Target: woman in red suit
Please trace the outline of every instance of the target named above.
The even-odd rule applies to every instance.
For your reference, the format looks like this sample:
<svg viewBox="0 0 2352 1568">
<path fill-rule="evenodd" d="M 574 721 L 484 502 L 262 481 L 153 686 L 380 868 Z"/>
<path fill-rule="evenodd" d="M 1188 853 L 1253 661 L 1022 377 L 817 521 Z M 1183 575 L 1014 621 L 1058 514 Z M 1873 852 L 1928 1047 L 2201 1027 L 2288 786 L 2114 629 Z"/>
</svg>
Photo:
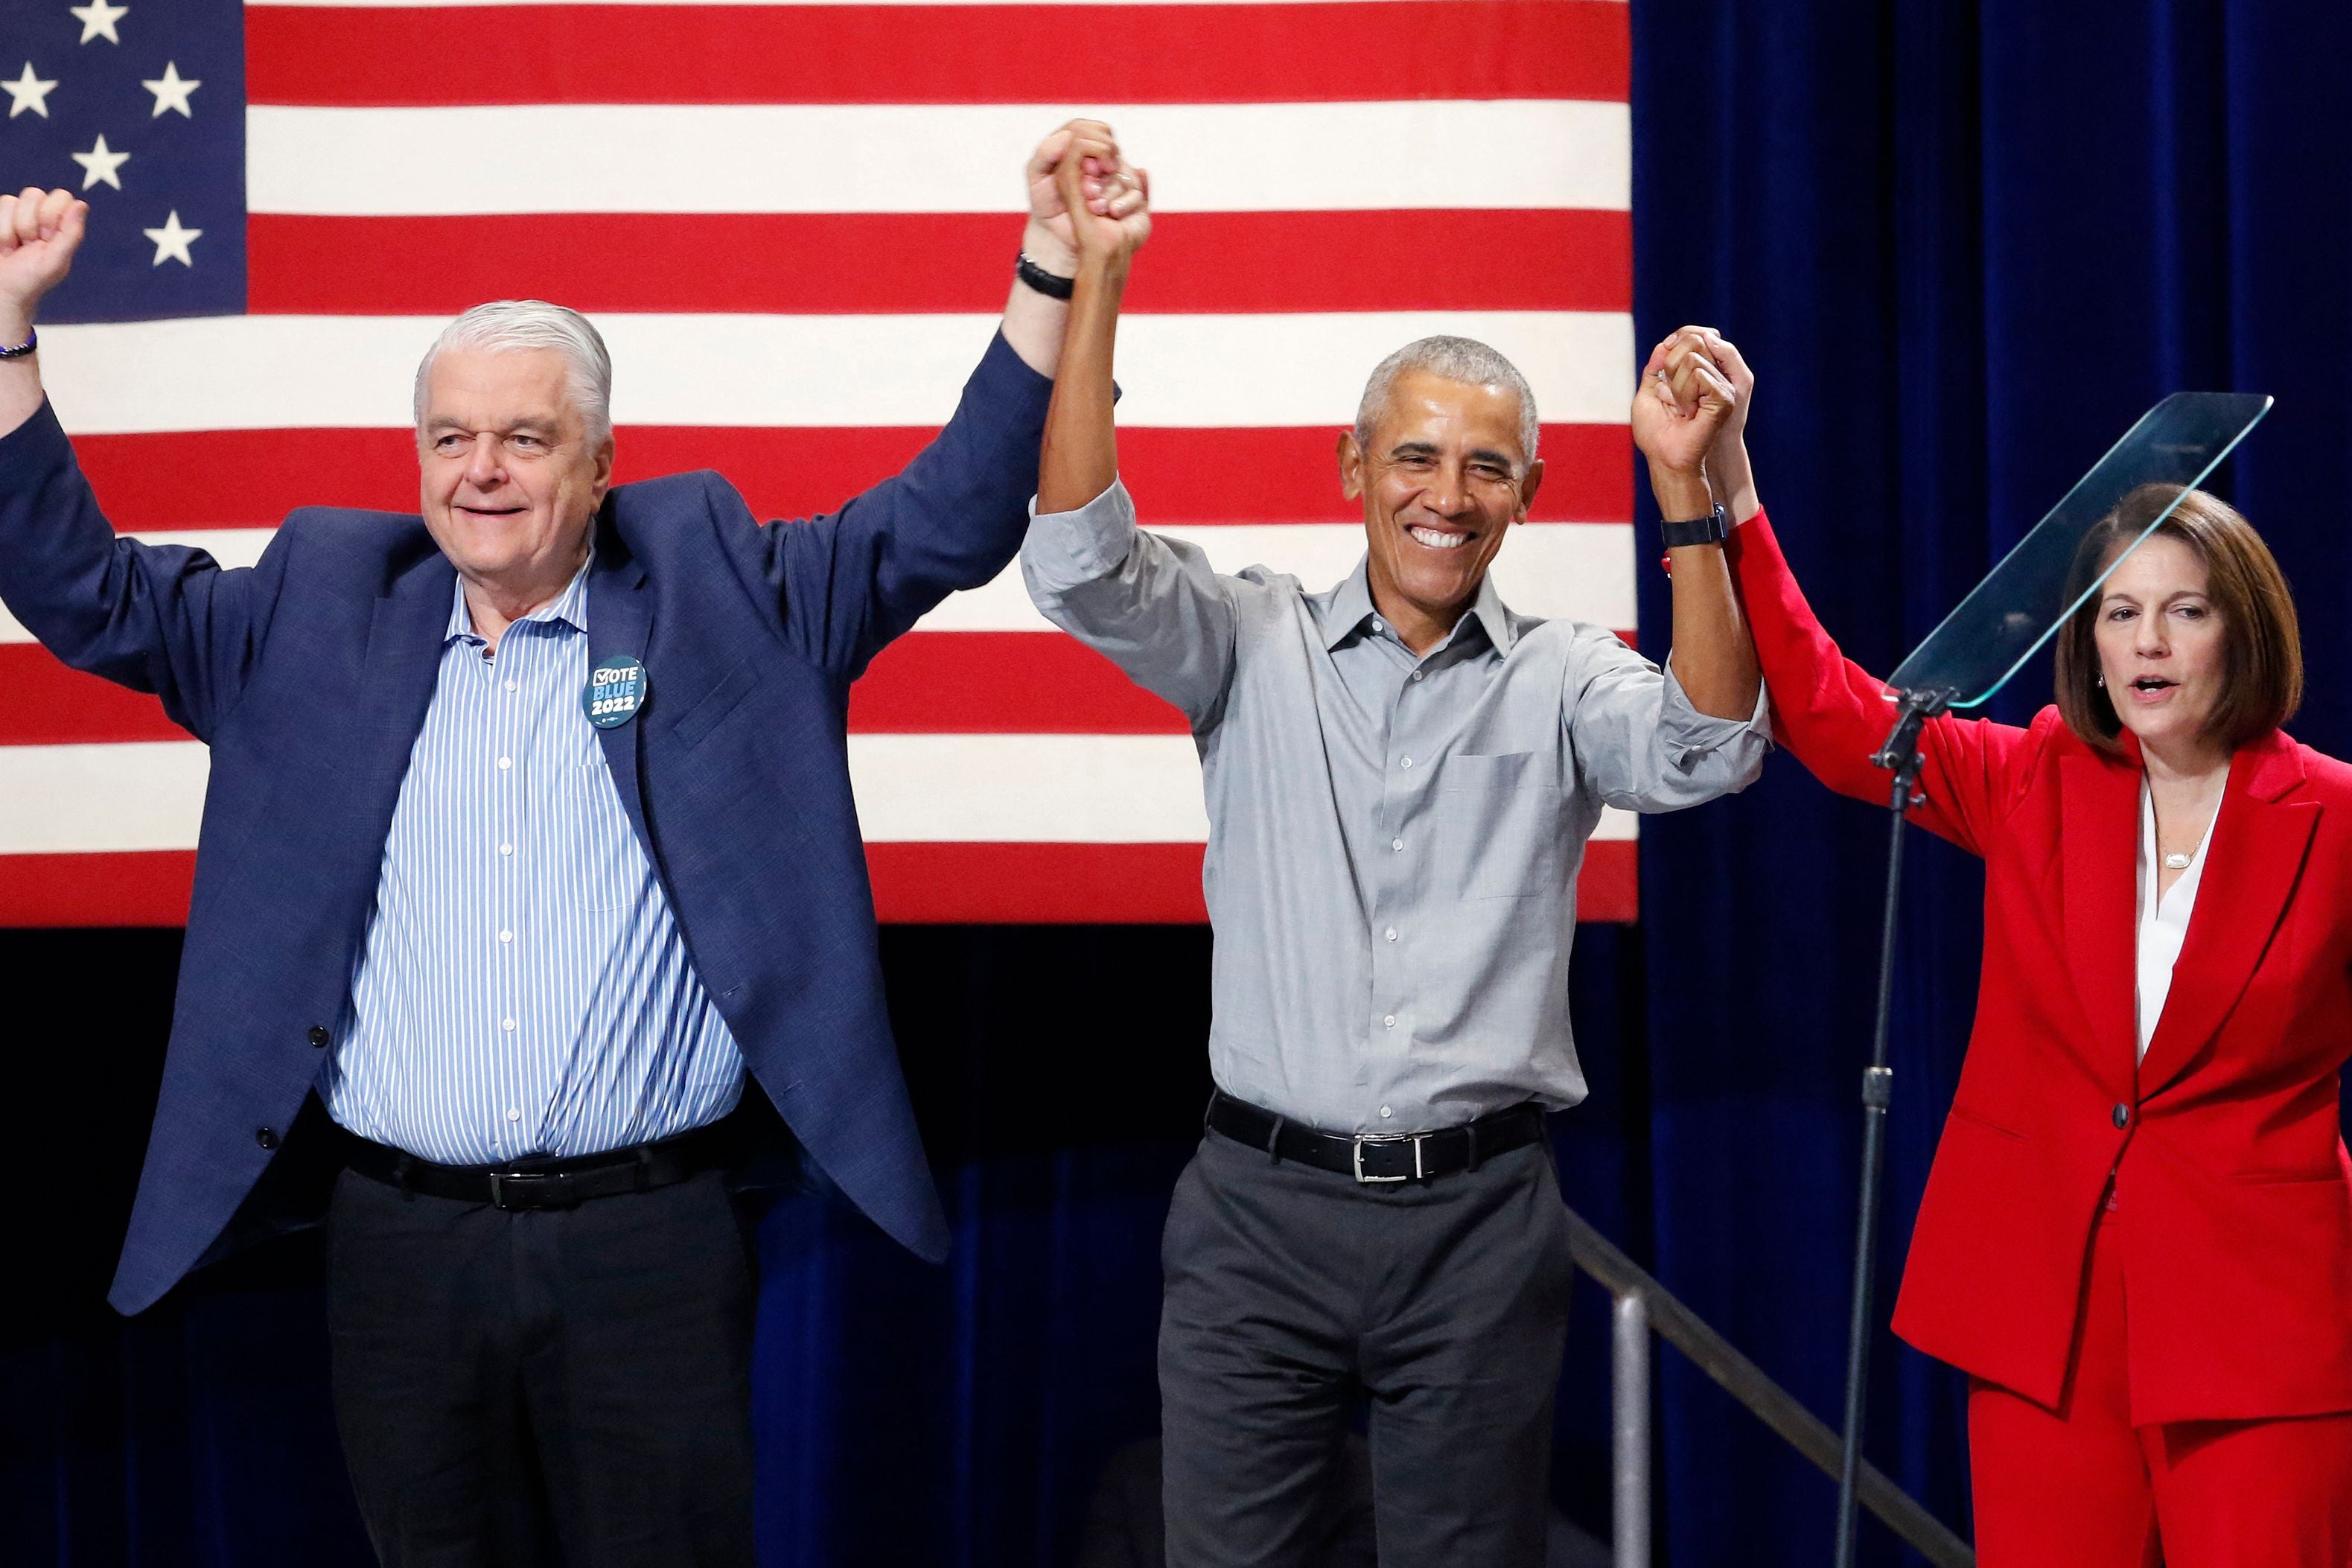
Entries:
<svg viewBox="0 0 2352 1568">
<path fill-rule="evenodd" d="M 1927 725 L 1917 822 L 1986 860 L 1986 937 L 1975 1027 L 1916 1222 L 1893 1326 L 1910 1344 L 1967 1371 L 1978 1549 L 1988 1568 L 2345 1568 L 2352 1560 L 2352 1170 L 2341 1137 L 2338 1069 L 2352 1052 L 2352 769 L 2284 735 L 2302 680 L 2294 607 L 2272 555 L 2242 517 L 2215 498 L 2193 491 L 2058 634 L 2055 701 L 2024 728 L 1946 715 Z M 1687 328 L 1660 345 L 1645 371 L 1644 392 L 1684 408 L 1727 378 L 1738 395 L 1708 473 L 1736 523 L 1728 548 L 1785 747 L 1832 789 L 1883 804 L 1890 776 L 1868 762 L 1893 722 L 1883 684 L 1843 658 L 1808 607 L 1758 500 L 1741 436 L 1751 381 L 1735 349 L 1709 331 Z M 2102 565 L 2172 496 L 2135 495 L 2087 548 Z M 1700 516 L 1711 502 L 1656 473 L 1664 516 Z"/>
</svg>

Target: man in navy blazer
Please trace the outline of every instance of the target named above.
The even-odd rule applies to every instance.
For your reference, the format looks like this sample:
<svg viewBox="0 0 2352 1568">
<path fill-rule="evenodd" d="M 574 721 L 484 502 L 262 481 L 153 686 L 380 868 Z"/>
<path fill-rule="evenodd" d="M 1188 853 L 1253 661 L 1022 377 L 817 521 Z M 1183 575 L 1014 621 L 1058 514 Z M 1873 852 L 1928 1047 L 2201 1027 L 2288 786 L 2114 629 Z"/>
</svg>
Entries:
<svg viewBox="0 0 2352 1568">
<path fill-rule="evenodd" d="M 449 1564 L 750 1563 L 750 1267 L 720 1181 L 718 1126 L 756 1079 L 813 1163 L 854 1204 L 919 1256 L 940 1258 L 949 1240 L 889 1033 L 845 748 L 846 689 L 879 649 L 949 594 L 992 579 L 1022 542 L 1075 256 L 1053 169 L 1079 157 L 1099 211 L 1139 212 L 1141 185 L 1100 123 L 1071 121 L 1031 159 L 1032 215 L 1007 311 L 946 430 L 900 473 L 815 521 L 758 526 L 729 483 L 707 471 L 612 488 L 609 360 L 584 318 L 530 301 L 478 308 L 446 331 L 417 375 L 422 515 L 306 508 L 289 516 L 255 568 L 223 571 L 201 552 L 115 536 L 40 388 L 32 315 L 71 263 L 87 210 L 65 190 L 0 198 L 0 598 L 64 662 L 149 692 L 210 749 L 211 769 L 172 1036 L 154 1129 L 111 1300 L 136 1313 L 221 1249 L 310 1096 L 324 1101 L 344 1163 L 328 1215 L 329 1300 L 339 1421 L 363 1516 L 386 1563 Z"/>
</svg>

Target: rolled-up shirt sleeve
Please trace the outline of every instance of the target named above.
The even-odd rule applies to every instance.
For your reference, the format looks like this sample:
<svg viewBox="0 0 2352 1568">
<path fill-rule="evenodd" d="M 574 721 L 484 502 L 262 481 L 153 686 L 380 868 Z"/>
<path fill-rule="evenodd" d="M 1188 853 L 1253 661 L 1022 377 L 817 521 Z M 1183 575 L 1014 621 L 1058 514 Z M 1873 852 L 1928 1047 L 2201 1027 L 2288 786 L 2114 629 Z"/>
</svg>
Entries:
<svg viewBox="0 0 2352 1568">
<path fill-rule="evenodd" d="M 1671 668 L 1655 667 L 1607 632 L 1593 628 L 1581 633 L 1568 682 L 1563 718 L 1583 786 L 1608 805 L 1642 812 L 1664 812 L 1689 806 L 1743 789 L 1758 776 L 1770 747 L 1768 695 L 1759 690 L 1754 711 L 1743 720 L 1704 715 L 1692 705 Z"/>
<path fill-rule="evenodd" d="M 1033 601 L 1049 621 L 1110 659 L 1142 687 L 1177 706 L 1198 731 L 1213 722 L 1232 678 L 1237 625 L 1227 580 L 1215 573 L 1198 546 L 1141 531 L 1129 493 L 1116 479 L 1108 489 L 1078 510 L 1051 513 L 1034 512 L 1020 554 L 1024 577 Z"/>
</svg>

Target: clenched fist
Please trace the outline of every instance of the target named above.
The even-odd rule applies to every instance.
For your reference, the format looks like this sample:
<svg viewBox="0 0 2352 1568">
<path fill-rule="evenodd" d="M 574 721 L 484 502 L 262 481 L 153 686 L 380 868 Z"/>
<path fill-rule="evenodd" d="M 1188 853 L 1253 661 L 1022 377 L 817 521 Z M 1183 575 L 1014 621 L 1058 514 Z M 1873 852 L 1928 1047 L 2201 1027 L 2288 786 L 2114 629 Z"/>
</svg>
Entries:
<svg viewBox="0 0 2352 1568">
<path fill-rule="evenodd" d="M 1075 240 L 1080 269 L 1098 263 L 1121 271 L 1150 235 L 1149 172 L 1129 168 L 1118 155 L 1116 146 L 1082 136 L 1075 140 L 1055 170 L 1055 182 Z"/>
<path fill-rule="evenodd" d="M 66 190 L 28 188 L 15 195 L 0 195 L 0 342 L 14 343 L 24 341 L 39 300 L 65 279 L 86 228 L 89 205 Z"/>
</svg>

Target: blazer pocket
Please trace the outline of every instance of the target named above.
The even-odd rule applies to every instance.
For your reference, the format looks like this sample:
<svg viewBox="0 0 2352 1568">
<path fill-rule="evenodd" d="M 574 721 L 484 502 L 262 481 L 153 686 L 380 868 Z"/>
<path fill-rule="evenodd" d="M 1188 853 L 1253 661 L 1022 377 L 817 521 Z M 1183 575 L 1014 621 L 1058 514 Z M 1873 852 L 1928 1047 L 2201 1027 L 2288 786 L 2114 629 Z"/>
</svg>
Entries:
<svg viewBox="0 0 2352 1568">
<path fill-rule="evenodd" d="M 1439 840 L 1450 847 L 1445 863 L 1459 869 L 1461 900 L 1518 899 L 1559 892 L 1564 884 L 1557 789 L 1541 768 L 1538 752 L 1456 754 L 1446 760 L 1436 802 Z"/>
<path fill-rule="evenodd" d="M 733 711 L 759 683 L 760 678 L 756 658 L 748 657 L 740 661 L 704 695 L 680 714 L 671 726 L 672 732 L 686 747 L 694 747 Z"/>
<path fill-rule="evenodd" d="M 1968 1123 L 1974 1127 L 2019 1142 L 2027 1142 L 2025 1134 L 1992 1121 L 1975 1111 L 1956 1103 L 1948 1110 L 1948 1119 Z"/>
</svg>

